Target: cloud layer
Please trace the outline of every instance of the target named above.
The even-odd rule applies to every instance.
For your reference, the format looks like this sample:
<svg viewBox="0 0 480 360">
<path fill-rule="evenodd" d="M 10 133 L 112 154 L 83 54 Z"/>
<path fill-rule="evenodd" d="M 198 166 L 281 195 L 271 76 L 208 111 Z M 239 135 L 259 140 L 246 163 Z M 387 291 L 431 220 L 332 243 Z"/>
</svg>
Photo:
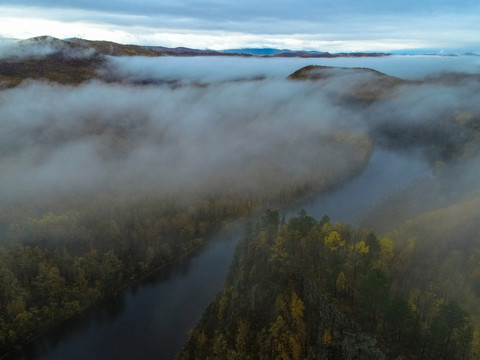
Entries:
<svg viewBox="0 0 480 360">
<path fill-rule="evenodd" d="M 262 2 L 206 1 L 144 1 L 140 4 L 132 1 L 113 2 L 75 1 L 24 1 L 20 7 L 17 1 L 8 0 L 1 3 L 0 34 L 6 37 L 28 37 L 47 34 L 62 38 L 71 37 L 81 37 L 98 40 L 102 39 L 126 43 L 220 49 L 246 47 L 271 47 L 339 52 L 346 51 L 387 51 L 418 48 L 453 49 L 479 51 L 477 36 L 480 24 L 480 5 L 474 1 L 455 2 L 450 0 L 436 1 L 394 1 L 386 2 L 376 1 L 362 2 L 347 0 L 333 2 L 305 0 L 301 1 Z"/>
<path fill-rule="evenodd" d="M 330 140 L 340 133 L 361 134 L 394 124 L 400 133 L 417 125 L 435 129 L 441 120 L 480 113 L 476 95 L 480 92 L 479 82 L 471 81 L 454 85 L 406 85 L 398 88 L 396 96 L 368 107 L 345 104 L 342 97 L 355 83 L 367 80 L 371 75 L 354 73 L 315 82 L 286 81 L 285 76 L 300 66 L 303 59 L 239 59 L 209 58 L 182 59 L 160 58 L 155 59 L 123 58 L 112 60 L 112 71 L 125 80 L 124 85 L 93 82 L 77 87 L 62 86 L 41 82 L 25 83 L 18 87 L 0 92 L 0 192 L 2 201 L 28 198 L 37 194 L 54 193 L 58 194 L 93 193 L 100 191 L 173 191 L 188 189 L 209 193 L 221 187 L 248 192 L 266 184 L 285 183 L 319 168 L 328 169 L 327 174 L 335 177 L 352 156 Z M 419 66 L 413 66 L 427 60 L 422 57 L 406 57 L 403 64 L 394 58 L 370 59 L 377 69 L 389 68 L 416 78 Z M 458 68 L 467 68 L 473 71 L 477 65 L 469 58 L 455 58 Z M 168 81 L 164 85 L 133 86 L 131 82 L 141 82 L 149 79 Z M 427 58 L 431 65 L 424 67 L 428 72 L 446 65 L 435 58 Z M 452 133 L 441 134 L 447 143 Z M 183 79 L 172 86 L 169 81 Z M 261 76 L 263 80 L 251 79 Z"/>
<path fill-rule="evenodd" d="M 154 189 L 168 192 L 182 189 L 213 190 L 217 186 L 254 190 L 262 180 L 255 177 L 267 173 L 279 178 L 266 183 L 286 182 L 304 175 L 314 166 L 321 166 L 330 160 L 329 147 L 315 159 L 322 137 L 334 130 L 333 114 L 322 96 L 309 84 L 272 81 L 213 84 L 207 87 L 187 86 L 176 89 L 153 86 L 142 87 L 111 85 L 94 82 L 75 88 L 39 83 L 26 84 L 0 93 L 0 116 L 3 124 L 0 132 L 1 158 L 0 191 L 4 200 L 55 192 L 61 194 L 103 191 L 127 191 L 140 192 Z M 272 168 L 260 171 L 255 166 Z M 299 101 L 291 101 L 292 96 Z"/>
</svg>

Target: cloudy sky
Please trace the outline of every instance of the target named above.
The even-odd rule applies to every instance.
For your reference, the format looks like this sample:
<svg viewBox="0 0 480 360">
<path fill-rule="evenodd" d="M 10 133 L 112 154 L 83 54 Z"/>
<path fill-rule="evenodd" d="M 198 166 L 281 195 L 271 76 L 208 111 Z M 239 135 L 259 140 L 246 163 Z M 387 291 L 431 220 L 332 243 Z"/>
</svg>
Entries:
<svg viewBox="0 0 480 360">
<path fill-rule="evenodd" d="M 389 51 L 419 49 L 432 49 L 436 51 L 480 51 L 480 0 L 342 0 L 329 1 L 323 0 L 152 0 L 143 1 L 123 0 L 112 1 L 98 0 L 23 0 L 0 0 L 0 36 L 6 38 L 26 38 L 46 34 L 61 38 L 80 37 L 95 40 L 109 40 L 119 42 L 173 47 L 182 46 L 204 49 L 222 49 L 246 47 L 269 47 L 337 52 L 346 51 Z"/>
</svg>

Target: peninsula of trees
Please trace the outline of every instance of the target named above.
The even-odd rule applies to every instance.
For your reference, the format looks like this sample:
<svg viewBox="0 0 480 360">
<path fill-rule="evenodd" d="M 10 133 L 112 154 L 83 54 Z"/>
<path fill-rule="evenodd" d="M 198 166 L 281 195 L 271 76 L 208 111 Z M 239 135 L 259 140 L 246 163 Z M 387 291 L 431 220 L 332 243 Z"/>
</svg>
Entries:
<svg viewBox="0 0 480 360">
<path fill-rule="evenodd" d="M 327 215 L 318 221 L 304 211 L 285 222 L 276 211 L 267 210 L 259 223 L 248 225 L 244 239 L 238 247 L 224 288 L 205 311 L 178 359 L 396 359 L 400 356 L 413 359 L 475 359 L 478 352 L 478 330 L 466 308 L 451 297 L 444 296 L 442 286 L 430 290 L 430 296 L 438 300 L 424 302 L 425 290 L 413 286 L 414 282 L 425 281 L 428 265 L 418 263 L 416 271 L 412 271 L 409 258 L 417 255 L 396 244 L 389 237 L 377 238 L 371 231 L 355 230 L 343 223 L 331 223 Z M 436 278 L 436 282 L 443 285 L 442 279 Z"/>
</svg>

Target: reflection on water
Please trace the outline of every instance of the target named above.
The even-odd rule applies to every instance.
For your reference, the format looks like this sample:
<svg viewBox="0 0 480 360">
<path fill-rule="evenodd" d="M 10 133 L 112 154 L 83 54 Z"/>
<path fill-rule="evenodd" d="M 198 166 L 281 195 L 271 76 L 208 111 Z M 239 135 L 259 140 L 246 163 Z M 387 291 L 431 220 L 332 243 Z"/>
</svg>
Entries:
<svg viewBox="0 0 480 360">
<path fill-rule="evenodd" d="M 47 335 L 40 338 L 14 359 L 73 359 L 172 359 L 185 343 L 188 330 L 192 328 L 209 302 L 221 288 L 233 256 L 235 247 L 244 232 L 238 227 L 233 230 L 218 235 L 200 253 L 150 277 L 140 284 L 135 285 L 77 318 L 67 322 L 56 328 Z M 361 175 L 341 187 L 326 194 L 316 196 L 289 208 L 286 215 L 296 215 L 301 208 L 305 208 L 310 215 L 319 218 L 325 214 L 329 215 L 333 221 L 342 221 L 358 225 L 364 212 L 376 202 L 393 191 L 406 186 L 416 179 L 429 175 L 430 170 L 427 164 L 417 158 L 403 154 L 377 149 L 372 156 L 368 166 Z"/>
</svg>

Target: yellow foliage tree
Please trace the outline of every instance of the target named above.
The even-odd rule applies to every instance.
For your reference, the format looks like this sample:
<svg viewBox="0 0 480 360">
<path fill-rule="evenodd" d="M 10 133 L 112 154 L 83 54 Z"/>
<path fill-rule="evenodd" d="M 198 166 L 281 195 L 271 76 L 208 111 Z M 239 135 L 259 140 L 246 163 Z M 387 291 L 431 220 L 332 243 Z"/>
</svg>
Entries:
<svg viewBox="0 0 480 360">
<path fill-rule="evenodd" d="M 289 340 L 290 348 L 292 352 L 293 359 L 297 360 L 303 358 L 304 352 L 304 348 L 306 333 L 306 328 L 304 320 L 304 314 L 305 306 L 303 301 L 297 295 L 294 290 L 291 295 L 291 314 L 294 322 L 293 331 L 291 335 Z"/>
<path fill-rule="evenodd" d="M 291 298 L 291 314 L 294 320 L 297 321 L 301 321 L 303 318 L 305 306 L 303 302 L 298 296 L 295 292 L 293 292 Z"/>
<path fill-rule="evenodd" d="M 322 338 L 323 344 L 327 347 L 329 347 L 333 345 L 333 339 L 331 334 L 330 331 L 326 330 L 324 330 L 324 333 Z"/>
<path fill-rule="evenodd" d="M 355 244 L 355 252 L 358 254 L 367 254 L 369 251 L 369 246 L 365 244 L 367 243 L 363 240 Z"/>
<path fill-rule="evenodd" d="M 241 319 L 239 322 L 237 331 L 236 342 L 236 348 L 237 352 L 241 354 L 245 352 L 246 352 L 248 343 L 248 336 L 250 329 L 250 327 L 248 321 Z"/>
<path fill-rule="evenodd" d="M 276 358 L 284 360 L 288 360 L 292 358 L 289 355 L 291 347 L 290 338 L 291 333 L 288 329 L 287 325 L 281 315 L 279 315 L 274 323 L 270 326 L 269 331 L 271 341 L 272 351 L 272 355 Z"/>
<path fill-rule="evenodd" d="M 342 240 L 340 235 L 337 231 L 333 230 L 325 239 L 325 244 L 330 250 L 334 251 L 340 248 L 345 246 L 345 240 Z"/>
<path fill-rule="evenodd" d="M 379 243 L 381 251 L 382 257 L 382 258 L 387 259 L 391 259 L 393 256 L 393 241 L 390 239 L 385 237 L 385 238 L 380 239 Z"/>
<path fill-rule="evenodd" d="M 345 294 L 347 283 L 345 275 L 343 272 L 340 272 L 337 278 L 336 283 L 336 289 L 338 293 L 342 295 Z"/>
</svg>

